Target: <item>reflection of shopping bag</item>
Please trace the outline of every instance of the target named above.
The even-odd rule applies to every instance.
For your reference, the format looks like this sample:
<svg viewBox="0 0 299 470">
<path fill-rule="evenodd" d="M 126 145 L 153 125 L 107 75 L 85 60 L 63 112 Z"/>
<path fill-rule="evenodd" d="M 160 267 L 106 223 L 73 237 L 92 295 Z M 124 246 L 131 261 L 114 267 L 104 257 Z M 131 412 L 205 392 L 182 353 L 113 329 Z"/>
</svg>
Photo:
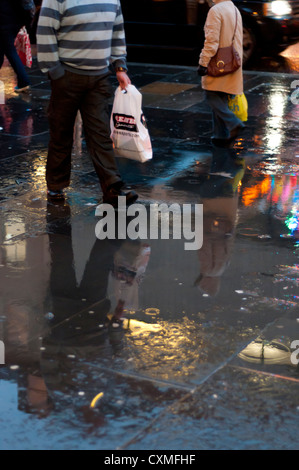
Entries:
<svg viewBox="0 0 299 470">
<path fill-rule="evenodd" d="M 138 310 L 138 289 L 144 277 L 149 260 L 151 252 L 150 246 L 139 242 L 126 241 L 115 255 L 113 267 L 109 281 L 109 286 L 111 293 L 117 302 L 122 301 L 124 309 Z"/>
<path fill-rule="evenodd" d="M 31 45 L 29 36 L 25 27 L 23 27 L 19 32 L 16 38 L 15 42 L 15 46 L 19 56 L 23 64 L 24 65 L 30 68 L 32 65 L 32 60 Z"/>
<path fill-rule="evenodd" d="M 129 85 L 125 91 L 118 87 L 115 93 L 114 101 L 111 118 L 111 137 L 114 144 L 115 154 L 118 156 L 142 162 L 152 159 L 152 147 L 150 137 L 142 110 L 142 95 L 133 85 Z"/>
<path fill-rule="evenodd" d="M 233 111 L 236 116 L 242 121 L 247 121 L 248 117 L 248 103 L 245 94 L 243 93 L 244 94 L 236 95 L 229 95 L 228 100 L 228 105 L 230 110 Z"/>
</svg>

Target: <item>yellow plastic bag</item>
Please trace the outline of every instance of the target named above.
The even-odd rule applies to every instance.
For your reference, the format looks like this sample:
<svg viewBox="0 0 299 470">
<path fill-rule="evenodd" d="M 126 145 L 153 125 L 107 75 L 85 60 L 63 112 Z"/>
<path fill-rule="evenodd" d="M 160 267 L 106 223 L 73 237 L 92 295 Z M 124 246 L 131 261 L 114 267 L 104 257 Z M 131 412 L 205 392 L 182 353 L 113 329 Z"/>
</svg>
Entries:
<svg viewBox="0 0 299 470">
<path fill-rule="evenodd" d="M 248 117 L 248 104 L 247 99 L 244 93 L 240 95 L 229 95 L 228 100 L 228 104 L 229 108 L 240 120 L 244 122 L 247 121 Z"/>
</svg>

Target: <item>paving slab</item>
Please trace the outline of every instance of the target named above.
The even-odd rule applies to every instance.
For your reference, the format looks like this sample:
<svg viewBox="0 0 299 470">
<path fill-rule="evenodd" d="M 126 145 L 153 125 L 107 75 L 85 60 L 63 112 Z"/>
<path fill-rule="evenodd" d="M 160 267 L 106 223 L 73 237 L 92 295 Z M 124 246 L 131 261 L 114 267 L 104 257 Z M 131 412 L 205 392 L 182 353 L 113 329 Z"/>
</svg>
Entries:
<svg viewBox="0 0 299 470">
<path fill-rule="evenodd" d="M 45 177 L 48 138 L 47 109 L 51 86 L 34 63 L 31 73 L 33 87 L 30 95 L 16 96 L 13 91 L 15 77 L 8 66 L 1 69 L 0 78 L 5 84 L 7 101 L 0 109 L 0 339 L 5 347 L 5 364 L 0 365 L 0 450 L 75 449 L 127 452 L 145 450 L 168 451 L 297 449 L 299 336 L 298 292 L 299 208 L 298 189 L 299 173 L 298 118 L 299 106 L 294 99 L 294 82 L 299 75 L 244 71 L 245 90 L 249 106 L 248 128 L 245 136 L 229 148 L 211 146 L 212 117 L 194 67 L 130 63 L 130 80 L 142 91 L 143 107 L 153 146 L 153 159 L 145 164 L 119 158 L 118 164 L 128 186 L 137 190 L 148 230 L 152 205 L 173 205 L 182 217 L 184 205 L 203 207 L 203 245 L 194 250 L 186 249 L 187 237 L 175 237 L 171 227 L 169 239 L 127 236 L 101 240 L 96 235 L 101 189 L 88 154 L 79 116 L 74 131 L 72 179 L 63 203 L 47 201 Z M 157 222 L 160 231 L 164 219 L 162 215 Z"/>
</svg>

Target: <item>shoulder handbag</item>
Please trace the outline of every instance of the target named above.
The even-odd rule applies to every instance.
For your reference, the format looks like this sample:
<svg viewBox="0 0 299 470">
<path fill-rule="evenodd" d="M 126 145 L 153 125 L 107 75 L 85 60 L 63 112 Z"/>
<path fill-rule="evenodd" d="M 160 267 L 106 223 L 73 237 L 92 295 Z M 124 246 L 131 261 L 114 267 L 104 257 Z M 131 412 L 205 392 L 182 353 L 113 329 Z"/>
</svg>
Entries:
<svg viewBox="0 0 299 470">
<path fill-rule="evenodd" d="M 235 37 L 237 26 L 237 19 L 238 21 L 237 12 L 237 8 L 235 8 L 236 14 L 236 21 L 234 33 L 231 46 L 219 48 L 216 54 L 211 59 L 208 65 L 207 75 L 214 77 L 220 77 L 234 72 L 240 68 L 242 62 L 240 56 L 236 50 L 233 45 Z"/>
</svg>

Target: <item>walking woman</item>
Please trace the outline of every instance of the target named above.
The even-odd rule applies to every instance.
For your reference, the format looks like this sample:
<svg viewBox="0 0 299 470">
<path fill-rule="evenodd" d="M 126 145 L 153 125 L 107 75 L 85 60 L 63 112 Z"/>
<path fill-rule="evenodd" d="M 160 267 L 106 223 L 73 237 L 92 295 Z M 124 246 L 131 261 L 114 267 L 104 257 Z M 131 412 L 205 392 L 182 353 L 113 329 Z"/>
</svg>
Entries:
<svg viewBox="0 0 299 470">
<path fill-rule="evenodd" d="M 15 91 L 19 93 L 30 90 L 30 81 L 23 64 L 19 57 L 14 44 L 17 35 L 20 30 L 26 23 L 26 19 L 32 15 L 35 7 L 33 0 L 0 0 L 0 68 L 2 67 L 5 55 L 6 56 L 17 76 L 17 87 L 15 87 Z"/>
<path fill-rule="evenodd" d="M 243 75 L 242 66 L 234 72 L 220 77 L 207 76 L 207 67 L 212 57 L 216 54 L 219 47 L 226 47 L 231 46 L 232 42 L 242 61 L 243 53 L 243 31 L 242 18 L 240 13 L 231 0 L 214 0 L 214 4 L 209 11 L 204 28 L 205 32 L 205 43 L 200 55 L 198 74 L 202 76 L 202 87 L 205 91 L 207 101 L 212 110 L 213 118 L 214 134 L 211 141 L 216 144 L 229 143 L 241 133 L 245 126 L 228 107 L 228 95 L 235 95 L 243 93 Z"/>
</svg>

